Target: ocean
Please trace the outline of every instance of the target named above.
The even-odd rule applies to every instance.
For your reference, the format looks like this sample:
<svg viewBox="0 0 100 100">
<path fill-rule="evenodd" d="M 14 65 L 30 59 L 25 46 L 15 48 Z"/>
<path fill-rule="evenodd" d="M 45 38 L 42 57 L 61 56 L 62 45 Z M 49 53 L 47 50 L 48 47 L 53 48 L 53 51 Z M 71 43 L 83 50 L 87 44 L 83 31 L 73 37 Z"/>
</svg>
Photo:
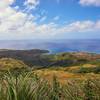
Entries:
<svg viewBox="0 0 100 100">
<path fill-rule="evenodd" d="M 54 53 L 69 52 L 87 52 L 96 53 L 100 53 L 100 40 L 98 39 L 76 39 L 78 40 L 70 39 L 60 39 L 56 40 L 0 40 L 0 49 L 45 49 L 50 51 L 50 53 Z"/>
</svg>

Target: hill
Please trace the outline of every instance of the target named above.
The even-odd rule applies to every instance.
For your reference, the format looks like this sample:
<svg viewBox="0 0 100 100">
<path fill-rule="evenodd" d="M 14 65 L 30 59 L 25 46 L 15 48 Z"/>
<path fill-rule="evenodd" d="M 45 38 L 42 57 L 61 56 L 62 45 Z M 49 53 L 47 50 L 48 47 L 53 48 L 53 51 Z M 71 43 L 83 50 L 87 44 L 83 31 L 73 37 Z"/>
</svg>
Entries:
<svg viewBox="0 0 100 100">
<path fill-rule="evenodd" d="M 10 58 L 1 58 L 0 61 L 0 69 L 1 71 L 4 70 L 16 69 L 17 68 L 18 69 L 25 68 L 29 67 L 22 61 Z"/>
<path fill-rule="evenodd" d="M 26 64 L 28 64 L 30 66 L 37 65 L 41 65 L 41 55 L 45 53 L 49 53 L 49 51 L 47 50 L 34 49 L 30 50 L 15 50 L 1 49 L 0 52 L 0 58 L 12 58 L 16 59 L 21 60 Z"/>
<path fill-rule="evenodd" d="M 55 67 L 58 66 L 56 67 L 60 66 L 64 67 L 65 65 L 65 67 L 70 66 L 74 66 L 87 63 L 93 63 L 95 62 L 96 64 L 100 64 L 99 62 L 100 56 L 100 54 L 91 53 L 83 52 L 69 52 L 54 54 L 49 54 L 49 51 L 47 50 L 31 49 L 33 50 L 15 50 L 1 49 L 0 52 L 0 58 L 11 58 L 23 61 L 25 64 L 31 67 L 41 68 L 45 67 L 44 68 L 55 66 Z"/>
<path fill-rule="evenodd" d="M 62 53 L 47 55 L 45 55 L 46 59 L 49 59 L 50 64 L 47 66 L 60 66 L 65 67 L 63 66 L 67 67 L 68 66 L 79 65 L 87 63 L 94 63 L 95 61 L 96 64 L 100 64 L 99 59 L 100 61 L 100 54 L 91 53 L 83 52 L 64 52 L 66 53 Z"/>
</svg>

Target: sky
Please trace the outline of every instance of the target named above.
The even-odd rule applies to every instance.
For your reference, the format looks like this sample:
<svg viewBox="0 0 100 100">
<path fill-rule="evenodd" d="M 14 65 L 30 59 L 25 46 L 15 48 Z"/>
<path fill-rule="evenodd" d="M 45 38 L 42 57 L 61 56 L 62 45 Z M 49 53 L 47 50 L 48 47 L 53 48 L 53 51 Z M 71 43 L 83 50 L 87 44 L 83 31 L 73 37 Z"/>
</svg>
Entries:
<svg viewBox="0 0 100 100">
<path fill-rule="evenodd" d="M 0 40 L 15 40 L 34 39 L 100 39 L 100 0 L 0 0 Z"/>
</svg>

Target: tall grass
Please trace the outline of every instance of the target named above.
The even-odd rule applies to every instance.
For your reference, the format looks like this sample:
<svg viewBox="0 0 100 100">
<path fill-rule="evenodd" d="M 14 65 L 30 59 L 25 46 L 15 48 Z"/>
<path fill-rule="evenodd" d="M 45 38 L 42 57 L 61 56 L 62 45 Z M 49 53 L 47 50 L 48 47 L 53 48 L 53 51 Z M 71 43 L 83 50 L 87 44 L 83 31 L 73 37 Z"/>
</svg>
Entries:
<svg viewBox="0 0 100 100">
<path fill-rule="evenodd" d="M 56 77 L 54 75 L 52 82 L 49 82 L 42 78 L 41 78 L 35 74 L 34 75 L 31 73 L 25 73 L 15 76 L 17 75 L 13 75 L 10 73 L 8 74 L 4 74 L 4 76 L 0 78 L 0 100 L 100 100 L 100 79 L 94 79 L 96 80 L 88 79 L 87 79 L 83 81 L 79 81 L 74 79 L 72 80 L 67 80 L 66 84 L 62 84 L 58 82 Z"/>
</svg>

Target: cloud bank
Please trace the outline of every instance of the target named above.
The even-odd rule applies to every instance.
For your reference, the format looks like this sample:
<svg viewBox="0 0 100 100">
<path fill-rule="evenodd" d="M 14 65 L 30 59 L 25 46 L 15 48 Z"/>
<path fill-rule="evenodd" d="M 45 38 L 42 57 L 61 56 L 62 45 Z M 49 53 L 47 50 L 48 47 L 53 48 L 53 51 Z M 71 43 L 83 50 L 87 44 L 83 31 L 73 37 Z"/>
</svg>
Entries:
<svg viewBox="0 0 100 100">
<path fill-rule="evenodd" d="M 59 16 L 56 16 L 51 22 L 44 24 L 40 24 L 36 22 L 37 17 L 31 14 L 32 13 L 27 13 L 27 10 L 34 9 L 39 5 L 39 1 L 37 0 L 26 0 L 24 3 L 24 5 L 28 8 L 23 11 L 21 10 L 16 10 L 19 8 L 17 7 L 14 8 L 10 6 L 16 1 L 12 0 L 0 0 L 0 35 L 1 39 L 4 38 L 18 39 L 35 38 L 51 38 L 61 34 L 65 34 L 69 33 L 71 34 L 75 33 L 80 32 L 81 35 L 81 32 L 100 32 L 100 20 L 94 21 L 89 20 L 81 21 L 75 21 L 68 24 L 60 25 L 54 22 L 54 20 L 59 20 Z M 40 19 L 40 18 L 37 19 L 41 22 L 47 19 L 47 17 L 45 16 Z M 85 0 L 81 0 L 80 3 L 85 2 Z"/>
</svg>

